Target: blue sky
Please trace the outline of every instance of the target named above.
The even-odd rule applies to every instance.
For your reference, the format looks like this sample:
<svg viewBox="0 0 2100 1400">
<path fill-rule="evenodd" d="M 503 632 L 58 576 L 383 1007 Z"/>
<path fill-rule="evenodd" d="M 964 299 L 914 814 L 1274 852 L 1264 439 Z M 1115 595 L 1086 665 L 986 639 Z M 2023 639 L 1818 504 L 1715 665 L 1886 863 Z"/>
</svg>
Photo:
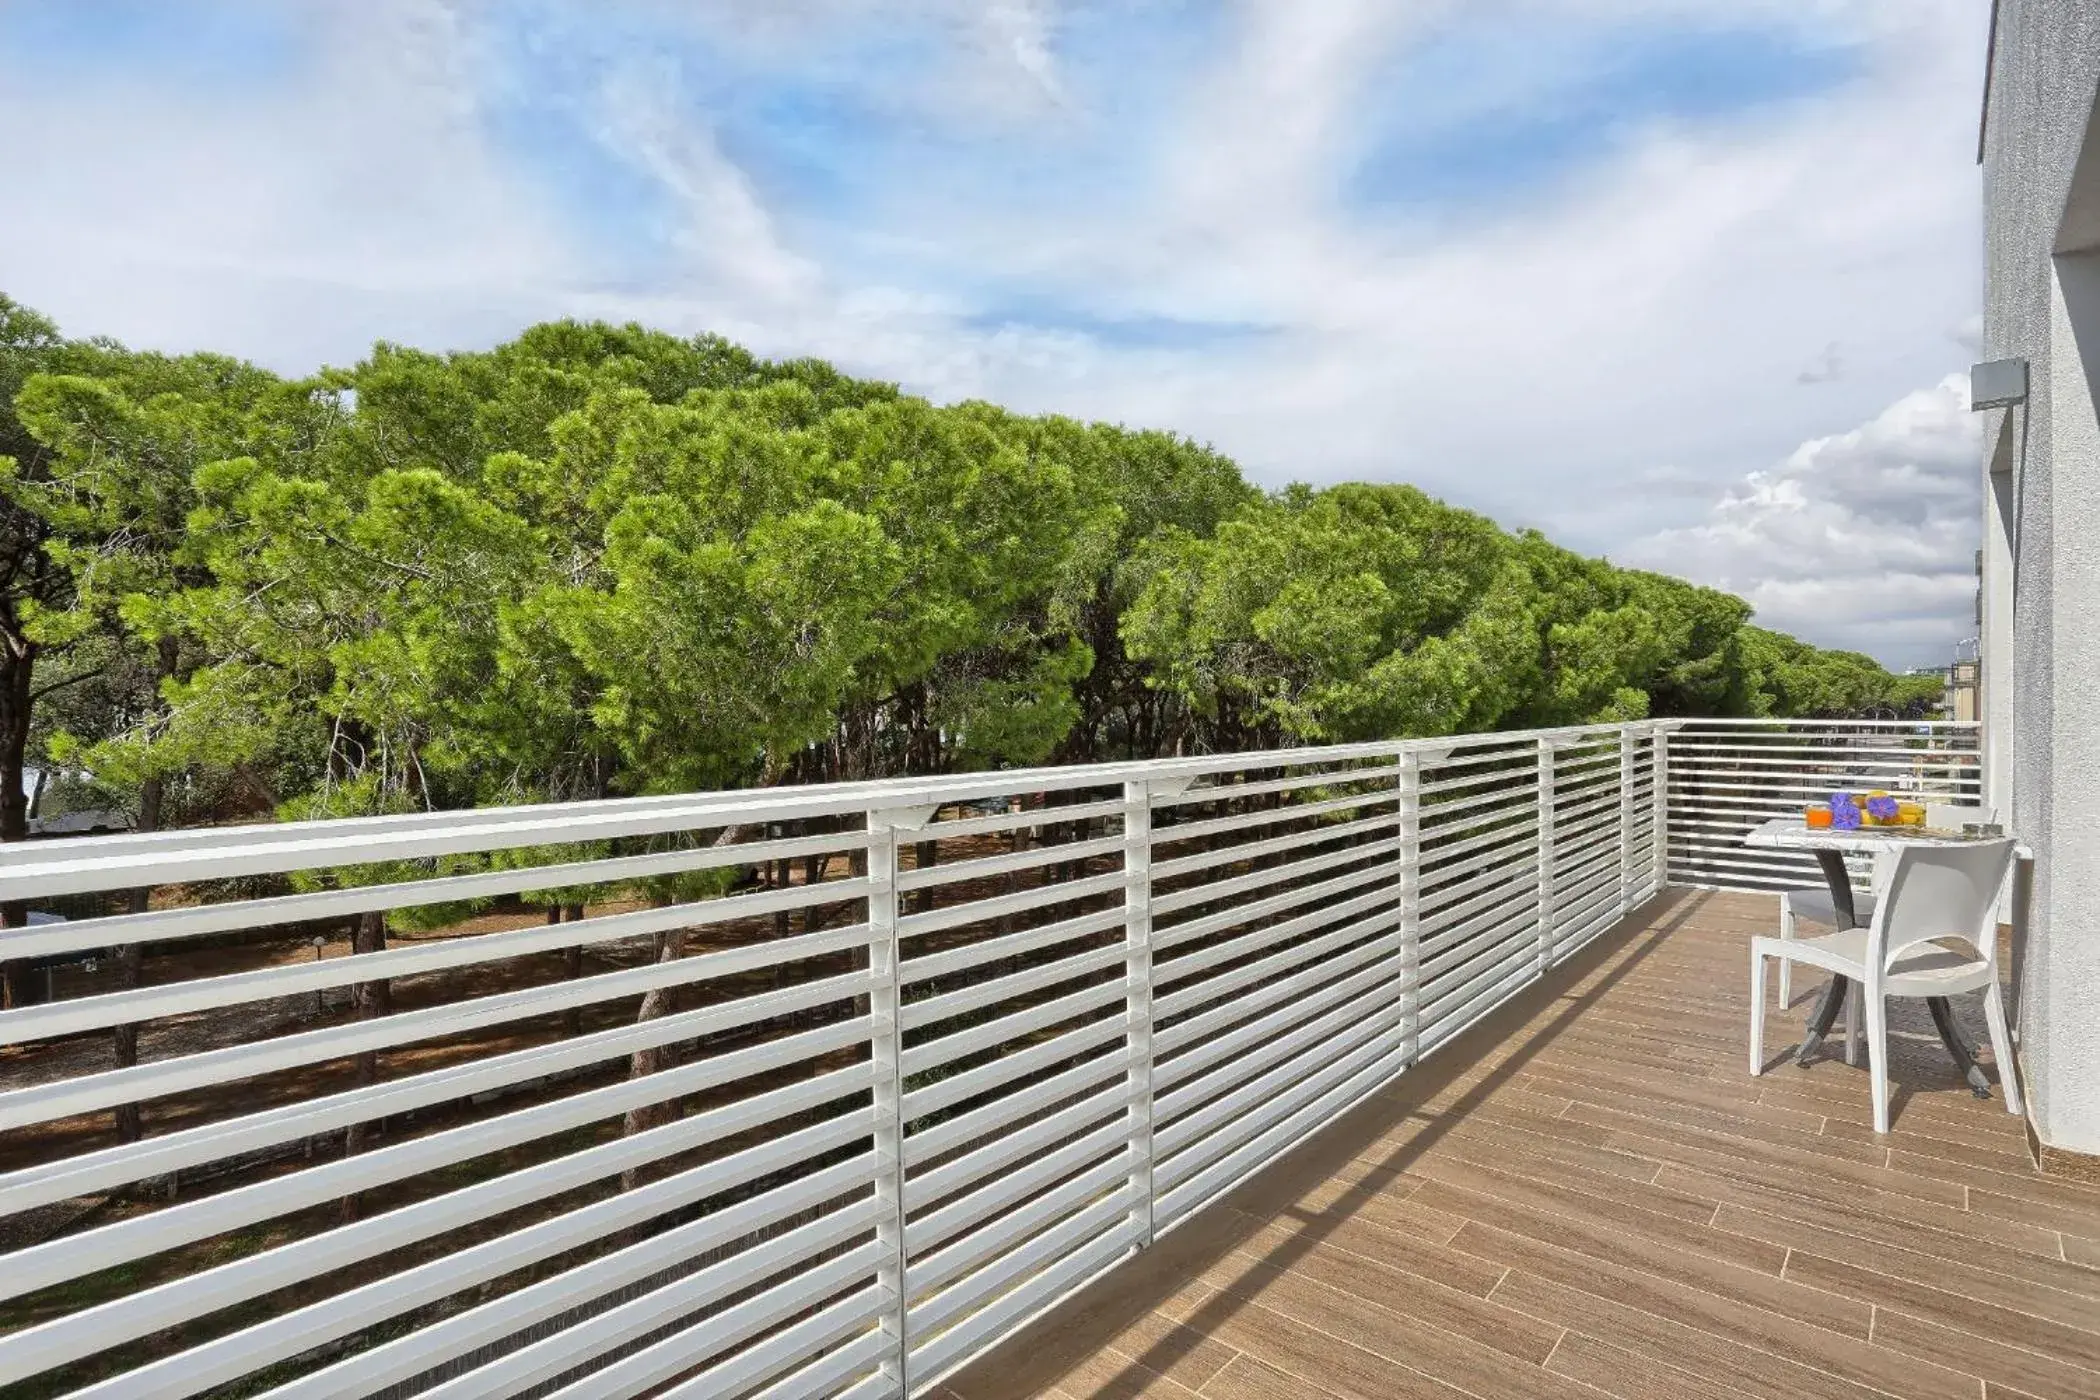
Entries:
<svg viewBox="0 0 2100 1400">
<path fill-rule="evenodd" d="M 1943 653 L 1964 631 L 1967 419 L 1939 385 L 1968 360 L 1978 296 L 1973 134 L 1983 39 L 1979 7 L 1962 0 L 821 0 L 489 4 L 399 0 L 360 4 L 21 2 L 0 7 L 0 116 L 14 217 L 0 223 L 0 286 L 82 332 L 172 348 L 223 348 L 291 371 L 357 359 L 376 337 L 437 347 L 486 345 L 545 315 L 596 315 L 728 334 L 772 355 L 817 354 L 942 400 L 970 397 L 1184 431 L 1233 453 L 1259 480 L 1402 479 L 1591 551 L 1702 576 L 1747 592 L 1770 623 L 1911 662 Z M 1834 482 L 1898 479 L 1843 467 L 1847 451 L 1947 476 L 1933 514 Z M 1836 552 L 1865 572 L 1834 584 L 1800 556 Z"/>
</svg>

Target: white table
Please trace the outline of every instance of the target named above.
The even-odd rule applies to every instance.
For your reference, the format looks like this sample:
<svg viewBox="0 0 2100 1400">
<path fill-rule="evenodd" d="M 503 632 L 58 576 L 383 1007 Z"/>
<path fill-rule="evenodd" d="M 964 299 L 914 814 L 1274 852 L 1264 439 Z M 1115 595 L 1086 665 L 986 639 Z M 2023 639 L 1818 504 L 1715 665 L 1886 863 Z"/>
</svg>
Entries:
<svg viewBox="0 0 2100 1400">
<path fill-rule="evenodd" d="M 1745 836 L 1745 844 L 1754 848 L 1811 851 L 1816 857 L 1829 887 L 1839 928 L 1858 927 L 1851 881 L 1843 859 L 1846 853 L 1876 854 L 1909 846 L 1956 846 L 1983 838 L 1911 828 L 1868 827 L 1856 829 L 1810 828 L 1801 820 L 1779 819 L 1762 824 Z M 1990 1097 L 1989 1082 L 1955 1024 L 1947 998 L 1927 998 L 1928 1007 L 1939 1036 L 1973 1093 L 1980 1098 Z M 1795 1061 L 1804 1067 L 1814 1059 L 1834 1024 L 1852 981 L 1834 975 L 1812 1014 Z"/>
</svg>

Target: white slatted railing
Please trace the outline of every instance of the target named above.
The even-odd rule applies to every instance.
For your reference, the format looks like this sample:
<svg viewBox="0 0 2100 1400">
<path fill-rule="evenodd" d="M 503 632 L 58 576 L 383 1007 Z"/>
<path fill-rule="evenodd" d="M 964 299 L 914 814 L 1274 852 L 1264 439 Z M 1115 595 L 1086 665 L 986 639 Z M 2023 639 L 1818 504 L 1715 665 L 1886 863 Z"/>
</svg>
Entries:
<svg viewBox="0 0 2100 1400">
<path fill-rule="evenodd" d="M 1001 774 L 39 843 L 0 851 L 0 896 L 74 917 L 0 935 L 8 958 L 55 960 L 56 1000 L 0 1012 L 0 1217 L 13 1245 L 0 1287 L 0 1388 L 11 1394 L 183 1397 L 237 1382 L 251 1396 L 881 1396 L 917 1391 L 1204 1206 L 1535 980 L 1659 890 L 1658 725 L 1637 724 Z M 1685 728 L 1666 741 L 1670 787 L 1705 780 L 1707 741 Z M 385 951 L 348 952 L 349 924 L 382 911 L 391 919 Z M 112 987 L 109 949 L 146 945 L 143 986 Z M 141 1063 L 113 1066 L 108 1034 L 140 1025 Z M 140 1106 L 145 1140 L 116 1142 L 112 1110 Z M 351 991 L 385 980 L 391 1006 L 360 1018 Z M 158 892 L 148 913 L 115 912 L 137 887 Z M 544 905 L 583 906 L 581 919 L 546 923 Z"/>
<path fill-rule="evenodd" d="M 1668 882 L 1681 885 L 1756 890 L 1819 886 L 1824 882 L 1814 858 L 1804 853 L 1748 849 L 1741 840 L 1750 829 L 1776 817 L 1798 816 L 1805 804 L 1826 800 L 1833 791 L 1878 789 L 1920 801 L 1979 805 L 1982 781 L 1979 726 L 1973 722 L 1700 720 L 1672 721 L 1663 743 L 1668 793 Z"/>
</svg>

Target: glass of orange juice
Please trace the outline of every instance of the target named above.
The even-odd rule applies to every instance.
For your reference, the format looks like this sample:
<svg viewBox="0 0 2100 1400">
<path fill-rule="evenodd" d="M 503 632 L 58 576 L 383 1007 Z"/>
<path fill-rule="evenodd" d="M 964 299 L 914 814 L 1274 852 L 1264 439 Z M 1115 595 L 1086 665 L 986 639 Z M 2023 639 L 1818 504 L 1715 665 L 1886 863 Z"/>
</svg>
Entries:
<svg viewBox="0 0 2100 1400">
<path fill-rule="evenodd" d="M 1804 819 L 1806 826 L 1812 829 L 1826 829 L 1832 826 L 1832 814 L 1830 806 L 1826 803 L 1808 804 L 1804 810 Z"/>
</svg>

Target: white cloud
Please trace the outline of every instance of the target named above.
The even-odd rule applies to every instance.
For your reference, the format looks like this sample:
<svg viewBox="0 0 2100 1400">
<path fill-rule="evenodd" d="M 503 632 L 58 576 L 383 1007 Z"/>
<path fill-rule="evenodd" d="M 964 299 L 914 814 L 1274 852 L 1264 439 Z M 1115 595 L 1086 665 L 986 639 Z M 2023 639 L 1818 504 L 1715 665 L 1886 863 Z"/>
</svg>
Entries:
<svg viewBox="0 0 2100 1400">
<path fill-rule="evenodd" d="M 1806 441 L 1776 467 L 1750 473 L 1721 497 L 1699 524 L 1657 532 L 1626 551 L 1625 560 L 1738 592 L 1755 606 L 1759 623 L 1822 644 L 1862 650 L 1898 666 L 1944 662 L 1957 642 L 1973 634 L 1974 552 L 1980 529 L 1980 435 L 1962 375 L 1950 375 L 1934 387 L 1908 394 L 1853 431 Z"/>
<path fill-rule="evenodd" d="M 1973 137 L 1984 22 L 1969 0 L 1740 0 L 1728 19 L 1788 26 L 1809 41 L 1862 44 L 1864 72 L 1833 90 L 1725 122 L 1654 122 L 1617 133 L 1580 178 L 1462 217 L 1365 210 L 1344 198 L 1368 103 L 1408 100 L 1378 87 L 1394 57 L 1456 23 L 1720 24 L 1709 0 L 1240 0 L 1150 128 L 1121 130 L 1120 96 L 1100 98 L 1059 50 L 1076 11 L 1047 0 L 631 1 L 650 24 L 706 31 L 771 70 L 846 62 L 826 41 L 848 28 L 926 21 L 948 46 L 918 84 L 886 72 L 843 74 L 949 140 L 1111 137 L 1142 152 L 1137 186 L 1051 200 L 918 169 L 889 172 L 885 207 L 845 211 L 818 235 L 724 145 L 718 95 L 664 54 L 621 45 L 614 14 L 580 8 L 535 42 L 582 53 L 595 85 L 563 95 L 602 142 L 654 184 L 677 224 L 651 259 L 616 258 L 578 232 L 575 212 L 487 130 L 489 93 L 532 96 L 480 33 L 492 12 L 430 0 L 388 0 L 325 13 L 313 72 L 204 96 L 149 75 L 98 84 L 0 59 L 0 130 L 36 133 L 2 155 L 16 217 L 0 220 L 0 286 L 76 330 L 172 348 L 219 347 L 289 369 L 354 360 L 378 337 L 438 347 L 487 344 L 549 314 L 628 316 L 678 331 L 719 330 L 770 354 L 817 354 L 945 400 L 965 396 L 1183 430 L 1234 453 L 1262 480 L 1404 479 L 1580 548 L 1614 553 L 1688 520 L 1735 482 L 1945 372 L 1979 302 Z M 1818 577 L 1745 552 L 1728 567 L 1776 626 Z M 1016 285 L 1083 314 L 1068 326 L 986 325 L 971 288 Z M 1179 346 L 1087 332 L 1085 318 L 1266 327 Z M 1539 45 L 1514 72 L 1480 74 L 1475 102 L 1517 108 L 1560 77 Z M 1938 564 L 1916 563 L 1905 598 L 1951 588 Z M 1921 613 L 1889 623 L 1935 646 Z M 1928 531 L 1929 560 L 1967 555 Z"/>
<path fill-rule="evenodd" d="M 480 125 L 469 72 L 477 58 L 453 11 L 441 4 L 388 0 L 352 11 L 302 13 L 327 61 L 295 78 L 212 91 L 0 65 L 0 130 L 11 134 L 1 158 L 15 213 L 0 222 L 0 285 L 78 334 L 106 334 L 155 347 L 223 349 L 293 369 L 356 359 L 378 337 L 444 346 L 488 340 L 553 307 L 551 292 L 571 267 L 563 236 L 527 180 L 500 160 Z"/>
</svg>

